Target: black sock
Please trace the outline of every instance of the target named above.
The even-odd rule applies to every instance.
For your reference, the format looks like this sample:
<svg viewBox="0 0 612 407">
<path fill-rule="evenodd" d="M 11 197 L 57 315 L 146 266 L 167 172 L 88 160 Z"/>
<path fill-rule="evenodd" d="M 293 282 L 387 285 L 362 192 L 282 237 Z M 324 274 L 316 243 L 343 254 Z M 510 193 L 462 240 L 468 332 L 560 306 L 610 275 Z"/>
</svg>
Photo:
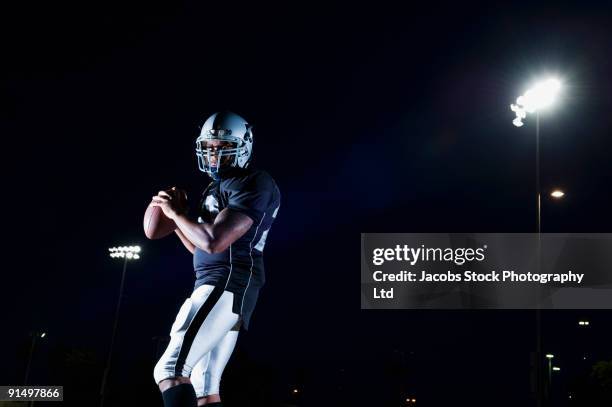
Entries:
<svg viewBox="0 0 612 407">
<path fill-rule="evenodd" d="M 197 407 L 197 400 L 196 395 L 194 389 L 192 385 L 188 383 L 184 383 L 172 387 L 162 392 L 162 396 L 164 404 L 164 407 Z"/>
</svg>

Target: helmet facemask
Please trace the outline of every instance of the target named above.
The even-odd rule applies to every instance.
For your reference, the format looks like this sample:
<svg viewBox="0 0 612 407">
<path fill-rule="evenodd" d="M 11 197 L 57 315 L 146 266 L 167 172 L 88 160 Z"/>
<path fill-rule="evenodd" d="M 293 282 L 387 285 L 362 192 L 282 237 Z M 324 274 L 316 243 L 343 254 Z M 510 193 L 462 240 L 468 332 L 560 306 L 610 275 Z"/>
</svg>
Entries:
<svg viewBox="0 0 612 407">
<path fill-rule="evenodd" d="M 238 158 L 244 148 L 240 146 L 240 140 L 231 137 L 223 130 L 213 131 L 211 130 L 208 135 L 202 135 L 196 141 L 196 153 L 198 160 L 198 165 L 200 170 L 207 173 L 212 178 L 216 180 L 220 179 L 222 175 L 230 169 L 237 167 Z"/>
</svg>

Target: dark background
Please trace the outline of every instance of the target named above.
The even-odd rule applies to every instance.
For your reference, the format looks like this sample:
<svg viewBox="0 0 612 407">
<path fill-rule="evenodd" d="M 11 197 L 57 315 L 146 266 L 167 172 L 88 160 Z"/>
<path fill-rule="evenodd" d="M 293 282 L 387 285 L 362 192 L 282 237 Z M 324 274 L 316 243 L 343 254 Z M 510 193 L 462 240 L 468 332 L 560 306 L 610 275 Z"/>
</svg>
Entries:
<svg viewBox="0 0 612 407">
<path fill-rule="evenodd" d="M 197 169 L 193 143 L 205 118 L 217 110 L 231 109 L 255 125 L 254 165 L 269 171 L 282 191 L 282 206 L 266 243 L 266 282 L 249 331 L 243 334 L 223 382 L 226 405 L 406 405 L 405 397 L 415 397 L 419 405 L 535 405 L 530 386 L 530 354 L 535 348 L 535 311 L 363 311 L 359 309 L 359 233 L 365 232 L 535 232 L 535 125 L 531 116 L 523 128 L 514 128 L 509 106 L 538 75 L 558 74 L 564 82 L 563 99 L 555 109 L 541 116 L 542 190 L 562 186 L 568 195 L 560 202 L 543 201 L 543 232 L 610 232 L 612 120 L 612 8 L 598 3 L 430 3 L 416 5 L 315 3 L 248 4 L 233 2 L 108 1 L 68 2 L 24 2 L 2 9 L 1 129 L 3 142 L 5 238 L 2 273 L 3 302 L 0 384 L 22 385 L 33 331 L 48 332 L 33 352 L 30 384 L 65 385 L 65 405 L 97 405 L 100 382 L 108 350 L 122 265 L 107 256 L 109 246 L 142 244 L 143 260 L 129 265 L 109 389 L 109 405 L 162 405 L 151 372 L 178 308 L 193 287 L 191 259 L 177 239 L 147 242 L 141 229 L 142 214 L 153 193 L 173 185 L 185 187 L 194 199 L 208 181 Z M 544 347 L 561 367 L 552 391 L 557 404 L 602 405 L 611 392 L 591 373 L 594 363 L 612 359 L 612 311 L 544 311 L 543 320 Z M 579 329 L 578 319 L 590 319 L 589 329 Z"/>
</svg>

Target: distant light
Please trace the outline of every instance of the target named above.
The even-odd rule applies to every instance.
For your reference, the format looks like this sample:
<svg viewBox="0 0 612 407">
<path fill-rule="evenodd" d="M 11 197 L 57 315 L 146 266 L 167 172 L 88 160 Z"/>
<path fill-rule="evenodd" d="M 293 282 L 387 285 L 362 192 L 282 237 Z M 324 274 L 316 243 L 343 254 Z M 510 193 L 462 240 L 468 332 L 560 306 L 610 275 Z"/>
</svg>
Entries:
<svg viewBox="0 0 612 407">
<path fill-rule="evenodd" d="M 416 403 L 416 399 L 414 397 L 412 400 L 413 403 Z"/>
<path fill-rule="evenodd" d="M 556 366 L 551 369 L 554 371 L 560 371 L 561 370 L 560 367 L 556 367 Z"/>
<path fill-rule="evenodd" d="M 46 334 L 44 331 L 43 333 L 41 333 L 40 337 L 43 338 L 47 335 Z"/>
<path fill-rule="evenodd" d="M 554 358 L 554 355 L 552 354 L 546 354 L 546 356 L 545 354 L 546 358 L 550 359 Z"/>
<path fill-rule="evenodd" d="M 579 325 L 584 326 L 588 326 L 590 324 L 589 321 L 579 321 Z"/>
<path fill-rule="evenodd" d="M 537 83 L 534 87 L 526 92 L 524 96 L 524 105 L 527 111 L 531 113 L 531 112 L 551 106 L 555 101 L 558 94 L 561 88 L 561 82 L 553 77 L 545 81 Z"/>
<path fill-rule="evenodd" d="M 298 389 L 293 389 L 293 393 L 296 394 L 294 393 L 298 393 Z"/>
<path fill-rule="evenodd" d="M 561 82 L 555 78 L 549 78 L 549 79 L 536 83 L 533 87 L 529 89 L 522 95 L 516 99 L 516 104 L 511 104 L 510 108 L 516 114 L 516 118 L 513 120 L 513 124 L 520 128 L 523 124 L 522 119 L 526 118 L 527 113 L 533 113 L 537 111 L 551 106 L 556 100 L 561 88 Z"/>
<path fill-rule="evenodd" d="M 559 190 L 553 190 L 550 195 L 551 195 L 551 197 L 558 199 L 563 197 L 566 194 L 563 191 Z"/>
<path fill-rule="evenodd" d="M 141 247 L 137 245 L 131 246 L 125 246 L 113 247 L 109 248 L 110 253 L 110 257 L 115 258 L 126 258 L 129 260 L 135 259 L 139 259 L 141 257 L 137 253 L 141 253 Z"/>
</svg>

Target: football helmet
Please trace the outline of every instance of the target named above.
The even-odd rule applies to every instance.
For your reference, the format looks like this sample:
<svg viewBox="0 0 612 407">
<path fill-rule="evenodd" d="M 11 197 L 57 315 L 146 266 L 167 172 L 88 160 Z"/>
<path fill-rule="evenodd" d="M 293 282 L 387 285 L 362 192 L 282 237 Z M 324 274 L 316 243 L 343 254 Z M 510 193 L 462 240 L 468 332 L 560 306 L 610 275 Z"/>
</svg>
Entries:
<svg viewBox="0 0 612 407">
<path fill-rule="evenodd" d="M 208 174 L 212 179 L 218 180 L 229 170 L 233 168 L 246 168 L 249 164 L 251 159 L 253 140 L 252 127 L 243 117 L 231 112 L 218 112 L 210 116 L 203 125 L 199 136 L 196 140 L 196 153 L 199 169 Z"/>
</svg>

